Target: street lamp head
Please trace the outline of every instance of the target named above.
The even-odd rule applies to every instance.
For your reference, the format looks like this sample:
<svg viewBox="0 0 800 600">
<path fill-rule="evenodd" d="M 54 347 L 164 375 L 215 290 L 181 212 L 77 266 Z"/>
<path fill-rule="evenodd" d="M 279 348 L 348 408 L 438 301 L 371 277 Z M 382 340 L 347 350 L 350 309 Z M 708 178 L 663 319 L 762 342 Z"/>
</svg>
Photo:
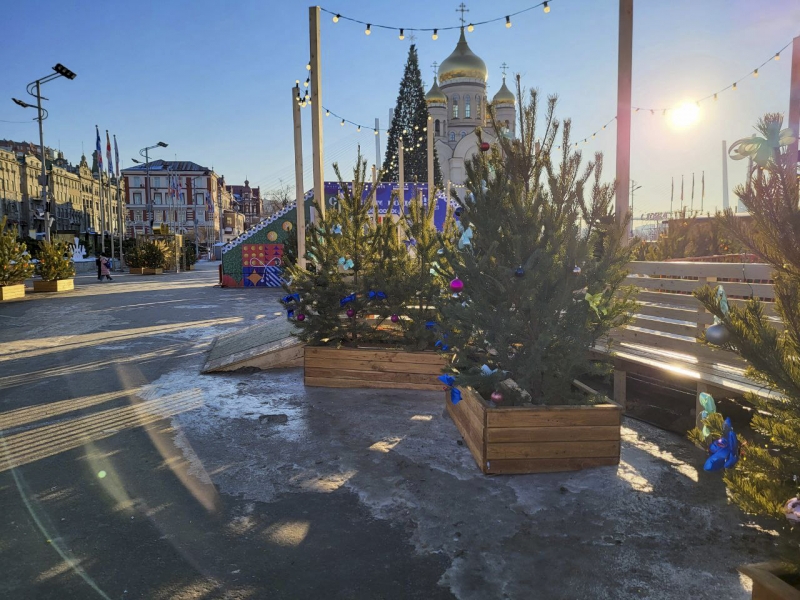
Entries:
<svg viewBox="0 0 800 600">
<path fill-rule="evenodd" d="M 20 106 L 24 108 L 32 107 L 33 106 L 23 101 L 16 98 L 12 98 L 13 102 Z"/>
<path fill-rule="evenodd" d="M 168 147 L 168 144 L 160 141 L 157 144 L 157 146 L 165 148 Z"/>
<path fill-rule="evenodd" d="M 53 69 L 55 72 L 64 77 L 71 80 L 75 79 L 76 74 L 64 66 L 60 62 L 53 67 Z"/>
</svg>

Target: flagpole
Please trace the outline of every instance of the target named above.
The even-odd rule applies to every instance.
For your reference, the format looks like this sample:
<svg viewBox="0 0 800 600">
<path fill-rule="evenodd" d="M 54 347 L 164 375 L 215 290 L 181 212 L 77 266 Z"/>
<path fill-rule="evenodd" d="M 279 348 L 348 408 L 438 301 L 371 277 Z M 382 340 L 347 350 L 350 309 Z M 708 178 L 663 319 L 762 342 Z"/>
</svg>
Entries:
<svg viewBox="0 0 800 600">
<path fill-rule="evenodd" d="M 118 219 L 119 235 L 119 258 L 120 262 L 119 266 L 119 270 L 122 271 L 123 255 L 123 248 L 122 250 L 124 235 L 124 230 L 123 207 L 126 206 L 122 203 L 120 180 L 120 172 L 121 168 L 119 162 L 119 156 L 116 138 L 114 134 L 115 157 L 116 161 L 116 178 L 118 198 L 119 215 Z"/>
</svg>

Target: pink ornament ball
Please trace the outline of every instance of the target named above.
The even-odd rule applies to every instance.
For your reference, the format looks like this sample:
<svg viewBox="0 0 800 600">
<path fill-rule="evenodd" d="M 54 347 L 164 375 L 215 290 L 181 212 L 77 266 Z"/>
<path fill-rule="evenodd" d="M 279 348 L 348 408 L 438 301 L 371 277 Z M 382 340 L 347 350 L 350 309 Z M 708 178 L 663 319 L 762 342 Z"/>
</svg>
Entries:
<svg viewBox="0 0 800 600">
<path fill-rule="evenodd" d="M 456 293 L 463 291 L 464 285 L 463 281 L 457 278 L 453 279 L 450 283 L 450 290 Z"/>
<path fill-rule="evenodd" d="M 297 320 L 302 322 L 303 321 L 305 320 L 305 315 L 302 313 L 301 313 L 297 315 Z"/>
<path fill-rule="evenodd" d="M 346 312 L 347 317 L 352 318 L 355 316 L 355 311 L 351 308 L 352 309 L 348 309 Z"/>
<path fill-rule="evenodd" d="M 391 320 L 391 322 L 396 323 L 400 321 L 399 315 L 395 314 L 392 314 L 390 318 Z"/>
<path fill-rule="evenodd" d="M 494 391 L 491 395 L 491 400 L 495 403 L 501 403 L 503 400 L 503 394 L 497 391 Z"/>
</svg>

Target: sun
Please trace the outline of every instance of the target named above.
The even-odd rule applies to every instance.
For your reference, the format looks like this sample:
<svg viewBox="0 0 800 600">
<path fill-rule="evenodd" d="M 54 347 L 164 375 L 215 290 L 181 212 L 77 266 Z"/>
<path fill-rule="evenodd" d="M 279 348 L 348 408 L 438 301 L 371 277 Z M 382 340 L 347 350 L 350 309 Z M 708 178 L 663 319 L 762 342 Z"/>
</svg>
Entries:
<svg viewBox="0 0 800 600">
<path fill-rule="evenodd" d="M 678 129 L 684 129 L 694 124 L 699 118 L 700 114 L 700 110 L 696 103 L 689 102 L 685 102 L 671 112 L 671 121 L 673 126 Z"/>
</svg>

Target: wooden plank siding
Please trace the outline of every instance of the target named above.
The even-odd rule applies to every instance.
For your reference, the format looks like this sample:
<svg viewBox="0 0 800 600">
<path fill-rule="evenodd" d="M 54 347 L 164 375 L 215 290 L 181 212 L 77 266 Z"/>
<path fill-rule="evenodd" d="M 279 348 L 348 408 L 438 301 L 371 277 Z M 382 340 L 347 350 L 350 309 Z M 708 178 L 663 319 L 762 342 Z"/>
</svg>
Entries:
<svg viewBox="0 0 800 600">
<path fill-rule="evenodd" d="M 445 395 L 446 407 L 480 469 L 487 474 L 511 474 L 566 471 L 598 466 L 619 464 L 620 451 L 620 429 L 621 407 L 615 404 L 515 407 L 491 407 L 473 389 L 461 389 L 463 399 L 455 405 L 451 402 L 449 391 Z"/>
<path fill-rule="evenodd" d="M 370 348 L 345 348 L 311 347 L 307 346 L 304 350 L 304 383 L 308 386 L 388 389 L 441 390 L 443 385 L 436 380 L 445 367 L 445 358 L 434 352 L 408 352 Z"/>
</svg>

